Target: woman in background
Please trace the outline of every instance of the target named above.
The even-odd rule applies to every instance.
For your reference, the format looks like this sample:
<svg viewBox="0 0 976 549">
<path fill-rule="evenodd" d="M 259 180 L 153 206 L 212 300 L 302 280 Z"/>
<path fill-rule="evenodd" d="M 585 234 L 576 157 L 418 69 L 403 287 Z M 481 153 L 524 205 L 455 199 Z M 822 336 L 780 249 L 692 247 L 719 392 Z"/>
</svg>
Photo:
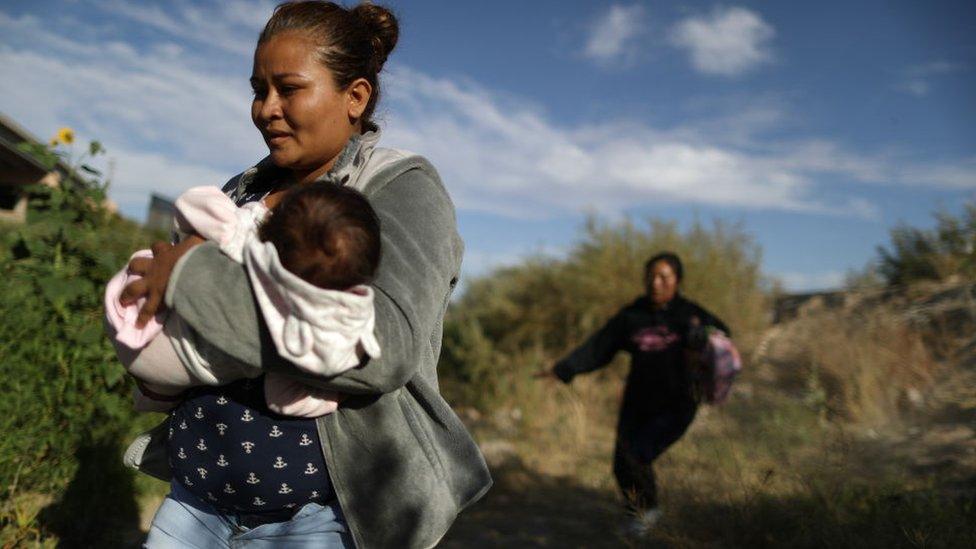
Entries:
<svg viewBox="0 0 976 549">
<path fill-rule="evenodd" d="M 665 251 L 649 259 L 645 264 L 644 277 L 646 293 L 619 311 L 599 330 L 550 370 L 543 372 L 542 377 L 554 377 L 568 383 L 578 374 L 596 370 L 608 364 L 619 350 L 631 354 L 631 368 L 626 382 L 618 425 L 613 471 L 635 520 L 628 527 L 629 535 L 644 536 L 660 518 L 653 461 L 683 435 L 695 417 L 699 401 L 691 369 L 687 360 L 687 350 L 702 350 L 707 340 L 706 326 L 713 327 L 731 335 L 723 322 L 696 303 L 683 297 L 679 291 L 684 268 L 677 255 Z"/>
</svg>

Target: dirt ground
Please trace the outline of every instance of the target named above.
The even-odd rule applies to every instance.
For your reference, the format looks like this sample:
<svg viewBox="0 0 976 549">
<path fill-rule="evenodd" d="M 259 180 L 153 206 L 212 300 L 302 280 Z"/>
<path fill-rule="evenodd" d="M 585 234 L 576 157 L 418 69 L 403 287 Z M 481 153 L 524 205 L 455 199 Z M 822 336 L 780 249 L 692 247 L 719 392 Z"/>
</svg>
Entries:
<svg viewBox="0 0 976 549">
<path fill-rule="evenodd" d="M 497 484 L 484 499 L 462 514 L 440 546 L 448 548 L 534 547 L 660 547 L 737 546 L 723 543 L 671 542 L 653 537 L 639 542 L 622 537 L 619 533 L 627 517 L 622 510 L 622 500 L 611 487 L 597 488 L 585 486 L 570 476 L 554 477 L 527 465 L 511 452 L 487 452 Z M 868 480 L 884 468 L 912 478 L 905 485 L 926 485 L 950 500 L 976 501 L 976 352 L 964 349 L 967 361 L 952 369 L 927 392 L 918 411 L 903 421 L 875 429 L 853 428 L 846 444 L 853 446 L 844 454 L 857 457 L 845 465 L 845 474 Z M 705 413 L 694 428 L 708 430 L 715 416 Z M 605 474 L 609 476 L 609 452 Z M 665 485 L 671 480 L 665 477 L 659 480 Z"/>
</svg>

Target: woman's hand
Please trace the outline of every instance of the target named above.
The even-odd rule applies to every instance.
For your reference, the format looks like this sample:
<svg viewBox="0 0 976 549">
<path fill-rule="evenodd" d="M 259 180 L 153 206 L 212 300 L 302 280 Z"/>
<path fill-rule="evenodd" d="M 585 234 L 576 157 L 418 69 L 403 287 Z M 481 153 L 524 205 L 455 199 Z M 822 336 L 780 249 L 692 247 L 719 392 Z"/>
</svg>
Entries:
<svg viewBox="0 0 976 549">
<path fill-rule="evenodd" d="M 178 244 L 174 245 L 160 241 L 152 245 L 153 258 L 136 258 L 129 263 L 128 270 L 143 277 L 133 282 L 124 288 L 120 298 L 122 305 L 129 305 L 144 297 L 146 298 L 137 318 L 137 326 L 141 328 L 162 308 L 164 295 L 173 269 L 180 258 L 193 247 L 206 240 L 195 234 L 189 236 Z"/>
</svg>

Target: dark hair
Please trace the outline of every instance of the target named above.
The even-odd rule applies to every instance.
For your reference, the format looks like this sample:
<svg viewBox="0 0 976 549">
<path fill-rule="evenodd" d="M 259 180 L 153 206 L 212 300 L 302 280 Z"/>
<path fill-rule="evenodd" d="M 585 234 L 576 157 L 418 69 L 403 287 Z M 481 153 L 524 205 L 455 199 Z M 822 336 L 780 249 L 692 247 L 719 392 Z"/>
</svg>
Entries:
<svg viewBox="0 0 976 549">
<path fill-rule="evenodd" d="M 283 2 L 278 6 L 260 34 L 257 45 L 261 45 L 280 33 L 297 31 L 305 34 L 316 43 L 319 61 L 333 73 L 337 87 L 344 90 L 357 78 L 364 78 L 372 85 L 372 93 L 361 118 L 363 130 L 374 130 L 378 127 L 371 119 L 380 95 L 380 85 L 378 76 L 388 56 L 397 44 L 399 29 L 397 19 L 389 9 L 368 3 L 361 4 L 349 9 L 332 2 L 320 1 Z"/>
<path fill-rule="evenodd" d="M 269 241 L 276 247 L 282 265 L 288 270 L 311 284 L 326 289 L 345 290 L 372 280 L 380 261 L 380 230 L 378 217 L 364 196 L 356 190 L 332 183 L 315 182 L 299 186 L 287 193 L 259 229 L 258 236 L 263 241 Z"/>
<path fill-rule="evenodd" d="M 646 278 L 656 262 L 663 261 L 669 264 L 674 272 L 679 283 L 683 277 L 683 266 L 681 260 L 675 253 L 666 251 L 657 254 L 648 259 L 644 267 L 644 274 Z"/>
</svg>

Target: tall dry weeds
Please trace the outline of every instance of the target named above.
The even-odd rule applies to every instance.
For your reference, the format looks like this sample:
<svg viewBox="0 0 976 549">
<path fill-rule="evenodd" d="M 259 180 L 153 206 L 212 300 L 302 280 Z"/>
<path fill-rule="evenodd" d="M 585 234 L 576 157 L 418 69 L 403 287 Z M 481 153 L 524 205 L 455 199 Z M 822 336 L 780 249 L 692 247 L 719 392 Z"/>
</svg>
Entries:
<svg viewBox="0 0 976 549">
<path fill-rule="evenodd" d="M 919 332 L 913 329 L 896 310 L 886 307 L 876 307 L 858 314 L 848 311 L 824 311 L 795 320 L 779 344 L 782 351 L 777 358 L 777 376 L 785 389 L 802 395 L 807 402 L 830 416 L 867 424 L 878 424 L 890 421 L 912 406 L 932 381 L 937 365 Z"/>
</svg>

